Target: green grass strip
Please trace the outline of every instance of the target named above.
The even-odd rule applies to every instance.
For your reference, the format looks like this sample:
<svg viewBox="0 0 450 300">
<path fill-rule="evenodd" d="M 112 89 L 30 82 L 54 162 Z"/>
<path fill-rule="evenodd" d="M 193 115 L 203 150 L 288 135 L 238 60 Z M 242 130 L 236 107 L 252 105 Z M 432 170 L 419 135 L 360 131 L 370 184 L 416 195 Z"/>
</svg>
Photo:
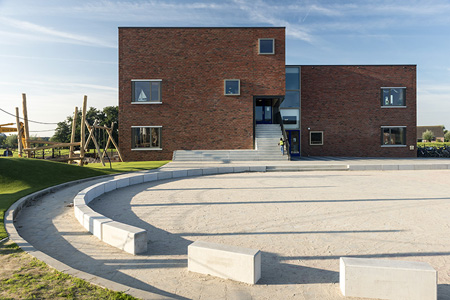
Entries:
<svg viewBox="0 0 450 300">
<path fill-rule="evenodd" d="M 27 195 L 46 188 L 63 183 L 80 179 L 110 174 L 153 169 L 158 168 L 169 162 L 167 161 L 121 162 L 113 163 L 111 169 L 109 163 L 105 166 L 98 164 L 92 164 L 82 167 L 65 163 L 53 162 L 44 160 L 20 158 L 6 158 L 0 158 L 0 240 L 8 236 L 4 226 L 4 215 L 6 211 L 14 202 Z"/>
</svg>

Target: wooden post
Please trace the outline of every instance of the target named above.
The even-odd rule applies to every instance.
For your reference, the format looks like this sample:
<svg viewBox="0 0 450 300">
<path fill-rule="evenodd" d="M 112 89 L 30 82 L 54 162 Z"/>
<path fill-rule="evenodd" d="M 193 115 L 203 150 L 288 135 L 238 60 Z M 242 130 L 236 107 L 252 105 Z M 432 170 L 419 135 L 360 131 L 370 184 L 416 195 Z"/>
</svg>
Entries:
<svg viewBox="0 0 450 300">
<path fill-rule="evenodd" d="M 83 166 L 84 162 L 85 144 L 85 127 L 86 117 L 87 101 L 87 97 L 85 94 L 84 97 L 82 110 L 81 129 L 80 138 L 81 138 L 80 154 L 80 158 L 79 165 L 82 166 Z"/>
<path fill-rule="evenodd" d="M 90 131 L 90 135 L 89 135 L 92 139 L 96 148 L 96 149 L 99 154 L 100 160 L 103 166 L 105 166 L 105 164 L 102 155 L 101 157 L 101 152 L 98 145 L 96 138 L 93 132 L 95 128 L 94 127 L 89 125 L 89 124 L 86 119 L 85 121 L 87 126 L 89 131 Z"/>
<path fill-rule="evenodd" d="M 24 127 L 25 133 L 24 131 L 25 137 L 25 143 L 24 147 L 26 148 L 30 148 L 31 146 L 29 140 L 29 133 L 28 116 L 27 112 L 26 95 L 25 93 L 22 94 L 23 104 L 22 102 L 23 106 L 24 123 Z M 29 150 L 27 153 L 27 157 L 30 158 L 31 158 L 31 154 Z"/>
<path fill-rule="evenodd" d="M 108 134 L 108 139 L 103 153 L 102 154 L 103 157 L 106 153 L 109 147 L 110 141 L 111 141 L 111 137 L 108 130 L 106 128 L 106 130 Z M 111 129 L 110 129 L 112 133 L 112 131 L 114 126 L 114 122 L 112 122 Z M 112 159 L 112 154 L 111 157 Z"/>
<path fill-rule="evenodd" d="M 74 115 L 72 124 L 72 128 L 71 139 L 70 143 L 74 143 L 75 141 L 76 123 L 77 119 L 78 109 L 79 108 L 75 107 Z M 74 146 L 70 146 L 69 154 L 69 158 L 72 158 L 74 153 Z M 70 159 L 68 162 L 71 163 Z"/>
<path fill-rule="evenodd" d="M 118 153 L 120 159 L 123 163 L 123 159 L 118 146 L 115 142 L 112 135 L 112 130 L 107 130 L 108 134 L 111 139 L 111 141 L 116 149 Z M 113 123 L 111 127 L 111 128 L 113 127 Z"/>
<path fill-rule="evenodd" d="M 18 148 L 18 156 L 21 157 L 22 157 L 22 148 L 23 150 L 22 141 L 22 136 L 20 124 L 19 117 L 19 108 L 17 107 L 15 108 L 16 112 L 16 118 L 17 130 Z"/>
</svg>

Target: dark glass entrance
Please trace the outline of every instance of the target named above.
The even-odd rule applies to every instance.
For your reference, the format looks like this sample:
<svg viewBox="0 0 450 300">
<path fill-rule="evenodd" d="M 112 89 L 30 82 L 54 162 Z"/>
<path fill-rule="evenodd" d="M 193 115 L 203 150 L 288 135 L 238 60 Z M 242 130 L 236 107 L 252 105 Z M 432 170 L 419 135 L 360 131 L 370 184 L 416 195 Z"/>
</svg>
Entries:
<svg viewBox="0 0 450 300">
<path fill-rule="evenodd" d="M 255 118 L 256 124 L 272 124 L 273 122 L 273 111 L 272 107 L 273 103 L 272 99 L 256 99 L 255 108 Z"/>
<path fill-rule="evenodd" d="M 287 130 L 286 132 L 289 140 L 290 149 L 289 149 L 291 157 L 292 156 L 300 156 L 300 131 L 298 130 Z"/>
</svg>

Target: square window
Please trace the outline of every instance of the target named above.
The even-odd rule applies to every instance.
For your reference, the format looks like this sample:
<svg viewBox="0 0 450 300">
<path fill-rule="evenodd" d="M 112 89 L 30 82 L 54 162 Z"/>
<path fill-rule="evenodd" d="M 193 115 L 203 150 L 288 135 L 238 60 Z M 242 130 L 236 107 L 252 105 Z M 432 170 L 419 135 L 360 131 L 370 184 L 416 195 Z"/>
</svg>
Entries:
<svg viewBox="0 0 450 300">
<path fill-rule="evenodd" d="M 132 149 L 152 149 L 161 150 L 161 127 L 145 126 L 147 127 L 132 127 Z"/>
<path fill-rule="evenodd" d="M 402 146 L 406 145 L 406 127 L 382 127 L 381 130 L 381 144 L 385 146 L 394 145 L 398 145 Z"/>
<path fill-rule="evenodd" d="M 161 80 L 132 80 L 132 103 L 161 103 Z"/>
<path fill-rule="evenodd" d="M 402 87 L 392 87 L 388 88 L 381 88 L 381 106 L 387 107 L 400 106 L 406 106 L 405 95 L 406 97 L 406 88 Z"/>
<path fill-rule="evenodd" d="M 263 39 L 259 39 L 259 45 L 258 50 L 259 48 L 259 54 L 275 54 L 274 39 L 270 38 L 261 38 Z"/>
<path fill-rule="evenodd" d="M 224 94 L 227 95 L 240 95 L 240 80 L 238 79 L 227 79 L 225 80 L 224 81 Z"/>
<path fill-rule="evenodd" d="M 310 131 L 310 145 L 323 145 L 323 131 Z"/>
</svg>

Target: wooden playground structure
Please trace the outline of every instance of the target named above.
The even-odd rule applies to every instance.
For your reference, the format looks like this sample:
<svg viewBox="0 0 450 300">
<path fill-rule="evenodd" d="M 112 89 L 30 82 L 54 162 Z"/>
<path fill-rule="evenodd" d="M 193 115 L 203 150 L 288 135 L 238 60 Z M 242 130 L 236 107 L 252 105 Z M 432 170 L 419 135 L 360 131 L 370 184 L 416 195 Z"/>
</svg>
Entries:
<svg viewBox="0 0 450 300">
<path fill-rule="evenodd" d="M 22 94 L 23 122 L 19 122 L 19 108 L 15 107 L 16 113 L 16 120 L 17 128 L 4 126 L 14 125 L 14 123 L 4 124 L 0 125 L 0 132 L 17 132 L 18 142 L 18 156 L 23 158 L 24 152 L 27 158 L 32 158 L 36 151 L 52 149 L 52 158 L 54 158 L 54 149 L 69 148 L 69 156 L 57 158 L 52 160 L 71 163 L 75 162 L 82 167 L 86 162 L 86 153 L 88 149 L 89 142 L 92 140 L 101 163 L 105 166 L 105 156 L 110 145 L 113 144 L 121 161 L 123 161 L 119 148 L 113 137 L 112 133 L 114 126 L 114 121 L 110 127 L 97 125 L 97 119 L 92 126 L 86 119 L 87 101 L 87 97 L 85 94 L 83 101 L 81 118 L 80 141 L 78 142 L 75 141 L 76 131 L 76 126 L 78 113 L 78 109 L 76 106 L 72 123 L 71 139 L 69 143 L 64 143 L 40 140 L 31 140 L 29 133 L 28 114 L 26 100 L 26 94 Z M 95 131 L 103 130 L 108 136 L 106 145 L 102 152 L 96 137 Z M 87 140 L 86 138 L 86 127 L 89 133 Z M 42 145 L 44 146 L 33 147 L 31 145 Z M 79 147 L 79 151 L 75 151 L 75 147 Z"/>
</svg>

